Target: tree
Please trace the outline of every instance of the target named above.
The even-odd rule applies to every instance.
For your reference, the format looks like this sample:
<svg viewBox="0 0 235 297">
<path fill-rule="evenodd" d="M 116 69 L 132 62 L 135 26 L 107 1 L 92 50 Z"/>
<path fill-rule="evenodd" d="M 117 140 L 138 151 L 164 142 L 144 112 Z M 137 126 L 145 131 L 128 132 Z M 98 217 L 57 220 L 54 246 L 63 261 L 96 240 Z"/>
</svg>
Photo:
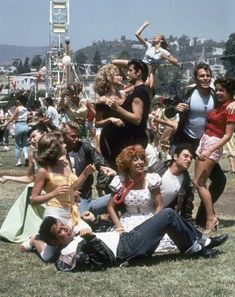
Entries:
<svg viewBox="0 0 235 297">
<path fill-rule="evenodd" d="M 118 59 L 125 59 L 130 60 L 131 56 L 130 58 L 130 54 L 127 47 L 126 49 L 122 50 L 122 51 L 119 56 Z"/>
<path fill-rule="evenodd" d="M 226 75 L 232 78 L 235 78 L 235 33 L 232 33 L 229 37 L 229 38 L 225 44 L 225 48 L 223 60 L 224 61 L 224 65 L 227 71 L 227 73 Z"/>
<path fill-rule="evenodd" d="M 23 67 L 22 60 L 20 59 L 15 59 L 12 64 L 12 65 L 16 67 L 17 71 L 16 69 L 16 74 L 20 74 L 23 73 Z"/>
<path fill-rule="evenodd" d="M 75 60 L 77 64 L 78 70 L 79 68 L 79 73 L 81 74 L 85 74 L 85 68 L 81 65 L 83 64 L 87 64 L 88 60 L 88 58 L 83 51 L 77 51 L 75 55 Z"/>
<path fill-rule="evenodd" d="M 31 67 L 36 69 L 37 71 L 41 68 L 42 64 L 42 59 L 40 55 L 35 55 L 32 60 L 31 63 Z"/>
<path fill-rule="evenodd" d="M 92 71 L 96 73 L 97 73 L 98 69 L 101 64 L 101 58 L 100 54 L 98 50 L 96 50 L 94 56 L 92 63 L 93 65 L 91 68 Z"/>
<path fill-rule="evenodd" d="M 23 65 L 23 73 L 27 73 L 31 72 L 31 67 L 30 66 L 29 59 L 30 58 L 26 57 Z"/>
</svg>

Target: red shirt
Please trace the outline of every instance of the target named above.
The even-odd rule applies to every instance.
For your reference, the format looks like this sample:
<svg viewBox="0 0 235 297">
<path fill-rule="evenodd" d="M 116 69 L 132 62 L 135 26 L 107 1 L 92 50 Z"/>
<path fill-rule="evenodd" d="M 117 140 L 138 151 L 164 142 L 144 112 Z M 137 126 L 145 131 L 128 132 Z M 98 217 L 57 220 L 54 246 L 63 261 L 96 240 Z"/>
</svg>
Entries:
<svg viewBox="0 0 235 297">
<path fill-rule="evenodd" d="M 231 100 L 226 100 L 226 101 L 219 103 L 217 107 L 208 114 L 208 122 L 206 126 L 206 130 L 205 133 L 209 136 L 215 136 L 221 138 L 225 135 L 226 125 L 229 123 L 235 123 L 235 114 L 230 114 L 226 111 L 226 107 L 231 103 Z"/>
</svg>

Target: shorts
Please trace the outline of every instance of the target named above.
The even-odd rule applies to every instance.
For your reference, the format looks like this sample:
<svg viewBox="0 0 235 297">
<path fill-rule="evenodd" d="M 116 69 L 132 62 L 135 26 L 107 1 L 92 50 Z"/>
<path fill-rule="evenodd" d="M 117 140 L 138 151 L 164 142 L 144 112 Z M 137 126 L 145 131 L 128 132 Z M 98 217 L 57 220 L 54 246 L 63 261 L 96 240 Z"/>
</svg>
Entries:
<svg viewBox="0 0 235 297">
<path fill-rule="evenodd" d="M 217 143 L 220 139 L 220 138 L 213 136 L 209 136 L 205 134 L 204 133 L 199 143 L 199 145 L 196 151 L 196 155 L 199 156 L 202 152 L 202 151 L 206 150 L 212 146 L 213 145 Z M 223 149 L 222 147 L 211 153 L 211 154 L 208 158 L 215 161 L 216 162 L 218 162 L 221 157 L 223 153 Z"/>
</svg>

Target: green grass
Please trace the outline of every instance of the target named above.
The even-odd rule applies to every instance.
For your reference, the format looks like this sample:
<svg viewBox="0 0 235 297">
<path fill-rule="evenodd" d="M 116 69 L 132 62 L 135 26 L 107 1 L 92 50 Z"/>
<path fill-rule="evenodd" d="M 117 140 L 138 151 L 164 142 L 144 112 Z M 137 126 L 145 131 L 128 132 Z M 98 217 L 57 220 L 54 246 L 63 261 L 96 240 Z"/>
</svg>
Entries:
<svg viewBox="0 0 235 297">
<path fill-rule="evenodd" d="M 235 215 L 227 214 L 222 205 L 229 202 L 221 198 L 221 204 L 218 210 L 221 220 L 220 228 L 214 235 L 226 233 L 230 233 L 230 238 L 226 244 L 220 248 L 221 254 L 217 257 L 213 259 L 185 259 L 176 255 L 157 255 L 147 261 L 140 262 L 139 265 L 125 268 L 110 268 L 105 271 L 96 272 L 68 273 L 58 272 L 53 264 L 45 264 L 33 253 L 28 253 L 22 254 L 18 251 L 19 245 L 0 241 L 0 296 L 13 297 L 43 296 L 42 297 L 66 296 L 113 297 L 123 296 L 128 297 L 158 297 L 165 296 L 182 297 L 186 296 L 207 297 L 217 296 L 221 297 L 226 296 L 235 296 L 235 250 L 234 246 L 235 234 Z M 0 224 L 1 224 L 9 209 L 17 197 L 24 187 L 24 185 L 10 182 L 0 185 Z M 11 174 L 15 171 L 13 156 L 8 155 L 10 157 L 7 162 L 5 157 L 1 162 L 6 164 L 0 169 L 2 173 L 12 167 Z M 235 177 L 230 176 L 228 180 L 227 193 L 234 193 L 234 181 Z M 21 174 L 25 169 L 17 167 L 16 171 Z M 234 200 L 232 206 L 234 210 L 235 201 Z M 199 203 L 196 198 L 196 205 Z"/>
</svg>

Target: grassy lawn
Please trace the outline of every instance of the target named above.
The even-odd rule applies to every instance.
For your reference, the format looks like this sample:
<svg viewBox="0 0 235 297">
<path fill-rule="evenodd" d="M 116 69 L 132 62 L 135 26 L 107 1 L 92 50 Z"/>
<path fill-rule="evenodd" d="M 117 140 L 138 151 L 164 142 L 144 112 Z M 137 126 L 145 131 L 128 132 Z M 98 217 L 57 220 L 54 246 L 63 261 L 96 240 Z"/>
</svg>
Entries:
<svg viewBox="0 0 235 297">
<path fill-rule="evenodd" d="M 133 266 L 125 268 L 110 268 L 105 271 L 97 272 L 73 273 L 63 273 L 56 270 L 53 264 L 44 264 L 34 253 L 28 253 L 22 254 L 18 251 L 19 245 L 0 241 L 0 296 L 15 297 L 41 296 L 45 297 L 64 296 L 91 296 L 114 297 L 121 296 L 132 297 L 149 296 L 153 297 L 168 296 L 180 297 L 187 296 L 207 297 L 218 296 L 235 296 L 235 250 L 234 246 L 235 234 L 235 216 L 231 211 L 227 212 L 223 207 L 227 200 L 221 199 L 221 207 L 217 209 L 220 219 L 220 226 L 218 231 L 213 234 L 213 236 L 224 233 L 229 233 L 230 237 L 227 243 L 220 248 L 221 254 L 217 257 L 213 259 L 186 259 L 182 258 L 177 255 L 156 255 L 150 260 L 141 263 L 137 266 Z M 26 185 L 9 182 L 4 184 L 0 184 L 0 225 L 11 206 Z M 4 164 L 0 169 L 0 173 L 9 172 L 23 173 L 24 168 L 14 168 L 13 152 L 3 156 L 0 162 Z M 226 192 L 233 194 L 235 176 L 229 175 Z M 232 209 L 234 209 L 235 201 L 233 201 Z M 198 198 L 196 198 L 196 206 L 198 203 Z"/>
</svg>

